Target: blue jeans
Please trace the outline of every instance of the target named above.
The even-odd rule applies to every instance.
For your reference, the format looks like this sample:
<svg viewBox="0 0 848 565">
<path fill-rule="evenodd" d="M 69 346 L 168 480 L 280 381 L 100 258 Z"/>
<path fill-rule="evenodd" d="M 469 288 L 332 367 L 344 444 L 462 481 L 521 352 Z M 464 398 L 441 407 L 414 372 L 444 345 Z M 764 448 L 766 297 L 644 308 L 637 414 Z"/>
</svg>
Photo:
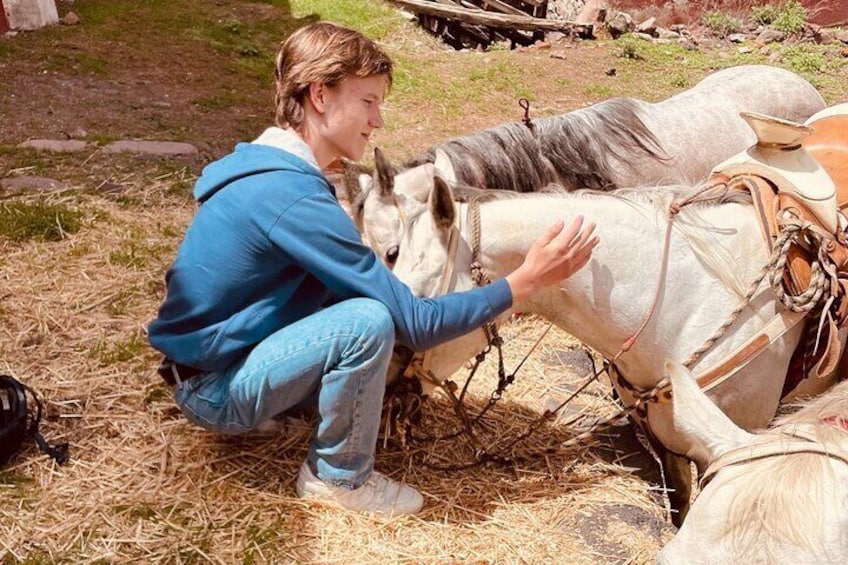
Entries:
<svg viewBox="0 0 848 565">
<path fill-rule="evenodd" d="M 374 299 L 357 298 L 342 302 L 317 312 L 276 332 L 257 345 L 247 356 L 224 371 L 207 373 L 180 384 L 175 392 L 175 402 L 191 422 L 211 431 L 228 434 L 238 434 L 250 431 L 260 423 L 306 402 L 314 402 L 318 413 L 317 428 L 310 447 L 307 460 L 314 473 L 324 482 L 347 488 L 360 487 L 372 472 L 388 366 L 394 346 L 394 325 L 387 307 Z"/>
</svg>

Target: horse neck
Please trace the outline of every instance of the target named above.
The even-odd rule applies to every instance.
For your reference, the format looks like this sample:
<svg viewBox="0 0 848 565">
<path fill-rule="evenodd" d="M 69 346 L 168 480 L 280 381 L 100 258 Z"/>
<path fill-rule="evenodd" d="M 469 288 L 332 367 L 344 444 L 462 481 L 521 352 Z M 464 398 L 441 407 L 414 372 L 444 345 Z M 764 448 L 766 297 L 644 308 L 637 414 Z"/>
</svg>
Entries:
<svg viewBox="0 0 848 565">
<path fill-rule="evenodd" d="M 579 214 L 596 224 L 600 242 L 589 264 L 567 280 L 532 297 L 516 308 L 546 318 L 606 356 L 612 357 L 633 334 L 650 312 L 661 280 L 660 300 L 644 332 L 620 365 L 623 371 L 649 376 L 650 382 L 657 381 L 667 358 L 684 360 L 719 326 L 741 299 L 702 264 L 685 238 L 674 230 L 670 241 L 667 274 L 661 279 L 666 228 L 666 207 L 630 201 L 618 197 L 571 194 L 554 197 L 533 197 L 492 202 L 481 205 L 481 264 L 498 279 L 518 267 L 533 243 L 546 227 L 561 219 L 568 223 Z M 752 258 L 746 280 L 752 279 L 767 258 L 752 211 L 738 220 L 728 218 L 728 208 L 705 214 L 707 222 L 736 230 L 738 237 L 727 244 L 732 247 L 740 244 L 741 257 Z M 753 333 L 752 329 L 730 335 L 715 348 L 716 354 L 736 346 Z M 753 315 L 742 326 L 763 323 Z"/>
<path fill-rule="evenodd" d="M 498 126 L 452 139 L 438 146 L 449 158 L 455 172 L 457 181 L 471 186 L 492 188 L 520 192 L 532 192 L 540 190 L 555 180 L 548 161 L 541 153 L 539 144 L 527 127 L 519 123 L 506 123 Z M 426 159 L 430 161 L 434 160 L 435 149 L 428 152 Z M 422 158 L 411 161 L 420 164 Z"/>
<path fill-rule="evenodd" d="M 843 381 L 830 390 L 796 412 L 780 418 L 776 424 L 775 429 L 779 431 L 786 428 L 790 429 L 799 425 L 812 426 L 823 441 L 837 445 L 848 452 L 848 381 Z"/>
</svg>

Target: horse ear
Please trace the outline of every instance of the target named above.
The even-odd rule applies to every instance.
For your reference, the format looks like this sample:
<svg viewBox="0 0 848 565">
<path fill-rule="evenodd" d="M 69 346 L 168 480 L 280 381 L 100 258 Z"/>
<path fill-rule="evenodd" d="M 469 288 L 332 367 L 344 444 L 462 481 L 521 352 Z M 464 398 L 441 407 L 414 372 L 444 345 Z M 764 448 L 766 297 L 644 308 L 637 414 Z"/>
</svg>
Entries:
<svg viewBox="0 0 848 565">
<path fill-rule="evenodd" d="M 454 204 L 452 192 L 446 181 L 437 174 L 434 177 L 434 188 L 430 195 L 430 209 L 437 227 L 444 232 L 453 226 L 456 212 Z"/>
<path fill-rule="evenodd" d="M 392 194 L 394 189 L 394 185 L 395 171 L 380 149 L 375 147 L 374 156 L 375 161 L 374 182 L 381 196 L 388 196 Z"/>
<path fill-rule="evenodd" d="M 669 361 L 665 367 L 666 375 L 670 378 L 673 392 L 673 414 L 674 426 L 693 446 L 688 455 L 706 457 L 707 464 L 731 449 L 750 442 L 754 437 L 737 426 L 713 403 L 701 389 L 690 371 L 680 363 Z"/>
<path fill-rule="evenodd" d="M 435 156 L 434 165 L 438 175 L 439 175 L 445 180 L 450 183 L 457 184 L 457 177 L 456 172 L 450 159 L 446 152 L 438 147 L 435 151 Z"/>
</svg>

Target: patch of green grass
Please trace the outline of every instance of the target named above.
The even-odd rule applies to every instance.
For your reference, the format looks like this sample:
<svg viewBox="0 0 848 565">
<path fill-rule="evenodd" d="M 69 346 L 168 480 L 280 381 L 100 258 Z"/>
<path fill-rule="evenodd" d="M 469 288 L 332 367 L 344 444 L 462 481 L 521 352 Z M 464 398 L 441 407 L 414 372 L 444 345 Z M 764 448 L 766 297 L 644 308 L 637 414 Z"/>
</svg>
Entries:
<svg viewBox="0 0 848 565">
<path fill-rule="evenodd" d="M 621 39 L 618 43 L 619 51 L 619 56 L 626 59 L 639 60 L 644 58 L 640 51 L 638 43 L 640 40 L 629 34 Z"/>
<path fill-rule="evenodd" d="M 292 10 L 296 16 L 314 19 L 329 20 L 349 27 L 358 30 L 370 38 L 379 41 L 385 39 L 400 32 L 405 22 L 399 12 L 387 3 L 362 0 L 350 0 L 343 2 L 336 0 L 292 0 L 290 4 Z"/>
<path fill-rule="evenodd" d="M 680 72 L 672 74 L 670 81 L 670 85 L 680 88 L 688 88 L 692 85 L 687 76 Z"/>
<path fill-rule="evenodd" d="M 803 45 L 795 45 L 785 48 L 781 55 L 782 62 L 790 69 L 804 76 L 809 79 L 814 75 L 823 71 L 826 66 L 826 60 L 822 52 L 813 46 Z"/>
<path fill-rule="evenodd" d="M 265 562 L 263 549 L 272 548 L 285 541 L 284 534 L 291 525 L 274 523 L 270 526 L 261 528 L 254 525 L 250 525 L 247 530 L 246 535 L 247 541 L 242 560 L 243 565 L 251 565 Z"/>
<path fill-rule="evenodd" d="M 45 176 L 45 172 L 54 167 L 56 163 L 61 162 L 68 156 L 60 154 L 26 148 L 21 148 L 14 145 L 0 145 L 0 173 L 6 166 L 9 170 L 18 169 L 20 174 L 39 176 Z"/>
<path fill-rule="evenodd" d="M 17 51 L 16 45 L 12 43 L 11 39 L 6 39 L 0 36 L 0 59 L 11 58 Z"/>
<path fill-rule="evenodd" d="M 19 202 L 0 203 L 0 236 L 19 242 L 31 240 L 42 241 L 58 241 L 64 238 L 66 234 L 76 233 L 81 229 L 83 214 L 62 204 L 52 204 L 41 202 L 27 203 Z"/>
<path fill-rule="evenodd" d="M 131 290 L 120 291 L 107 305 L 106 308 L 110 316 L 115 317 L 123 316 L 127 314 L 131 305 L 133 304 L 134 294 Z"/>
<path fill-rule="evenodd" d="M 587 85 L 584 89 L 584 93 L 590 96 L 598 98 L 610 98 L 613 94 L 613 89 L 608 85 L 598 84 L 595 83 Z"/>
<path fill-rule="evenodd" d="M 192 103 L 196 105 L 203 111 L 217 112 L 224 111 L 247 104 L 250 99 L 248 95 L 236 88 L 230 88 L 230 89 L 216 92 L 207 96 L 195 98 Z"/>
<path fill-rule="evenodd" d="M 772 23 L 773 27 L 778 30 L 790 34 L 796 34 L 802 31 L 808 15 L 807 11 L 799 1 L 795 0 L 791 0 L 781 5 Z"/>
<path fill-rule="evenodd" d="M 109 144 L 120 139 L 120 137 L 113 134 L 109 134 L 98 132 L 93 132 L 88 134 L 85 138 L 87 142 L 96 144 L 100 146 L 104 146 Z"/>
<path fill-rule="evenodd" d="M 741 32 L 744 23 L 738 18 L 728 13 L 721 11 L 709 11 L 702 14 L 701 22 L 707 27 L 714 31 L 721 37 L 725 37 L 730 34 Z"/>
<path fill-rule="evenodd" d="M 146 245 L 134 240 L 122 245 L 121 248 L 111 252 L 108 260 L 110 264 L 136 270 L 141 270 L 157 260 L 163 252 L 163 246 L 159 245 Z"/>
<path fill-rule="evenodd" d="M 473 65 L 465 80 L 460 80 L 465 86 L 471 97 L 480 96 L 488 89 L 508 94 L 514 98 L 526 98 L 532 101 L 534 96 L 532 91 L 526 82 L 524 69 L 516 62 L 510 59 L 497 59 L 481 65 Z"/>
<path fill-rule="evenodd" d="M 44 61 L 44 68 L 49 71 L 61 71 L 68 74 L 77 75 L 87 74 L 104 75 L 108 73 L 109 67 L 107 59 L 99 56 L 81 52 L 75 52 L 67 50 L 56 50 L 48 55 Z"/>
<path fill-rule="evenodd" d="M 169 195 L 185 202 L 194 202 L 193 190 L 194 182 L 186 180 L 177 180 L 171 183 L 170 183 L 165 192 Z M 163 230 L 163 234 L 170 236 L 170 235 Z M 176 230 L 171 230 L 175 233 L 176 233 Z"/>
<path fill-rule="evenodd" d="M 171 399 L 172 395 L 172 391 L 167 387 L 160 385 L 155 385 L 148 388 L 145 394 L 143 402 L 146 406 L 154 403 L 167 401 Z"/>
<path fill-rule="evenodd" d="M 753 22 L 760 25 L 770 25 L 775 19 L 779 12 L 778 6 L 771 4 L 767 4 L 763 6 L 756 6 L 751 8 L 750 17 Z"/>
<path fill-rule="evenodd" d="M 149 347 L 145 339 L 139 334 L 135 334 L 127 340 L 115 343 L 110 343 L 101 340 L 92 347 L 89 352 L 90 357 L 97 360 L 101 366 L 109 366 L 130 361 L 141 356 L 147 352 Z"/>
<path fill-rule="evenodd" d="M 0 485 L 9 486 L 20 486 L 34 483 L 34 481 L 31 477 L 10 471 L 0 472 Z"/>
</svg>

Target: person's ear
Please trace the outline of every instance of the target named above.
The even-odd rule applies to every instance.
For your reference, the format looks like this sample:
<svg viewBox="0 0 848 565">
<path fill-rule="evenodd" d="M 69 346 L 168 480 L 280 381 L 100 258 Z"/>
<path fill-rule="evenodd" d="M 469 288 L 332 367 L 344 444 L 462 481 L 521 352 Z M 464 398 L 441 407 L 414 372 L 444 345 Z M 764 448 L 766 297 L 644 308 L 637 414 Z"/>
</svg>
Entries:
<svg viewBox="0 0 848 565">
<path fill-rule="evenodd" d="M 323 82 L 318 83 L 310 83 L 308 91 L 309 100 L 314 108 L 320 113 L 324 113 L 325 107 L 324 98 L 326 86 Z"/>
</svg>

